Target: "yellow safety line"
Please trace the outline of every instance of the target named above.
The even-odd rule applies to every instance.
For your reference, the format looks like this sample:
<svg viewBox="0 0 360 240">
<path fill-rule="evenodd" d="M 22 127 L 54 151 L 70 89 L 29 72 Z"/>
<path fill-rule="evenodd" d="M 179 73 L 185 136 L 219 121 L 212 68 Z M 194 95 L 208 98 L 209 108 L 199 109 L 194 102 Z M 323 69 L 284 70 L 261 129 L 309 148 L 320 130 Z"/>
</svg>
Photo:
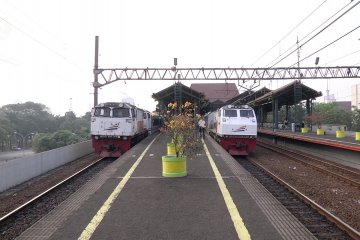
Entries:
<svg viewBox="0 0 360 240">
<path fill-rule="evenodd" d="M 235 228 L 238 235 L 239 239 L 244 240 L 251 239 L 250 235 L 247 229 L 244 224 L 244 223 L 234 202 L 231 196 L 221 175 L 204 141 L 202 140 L 206 154 L 209 160 L 211 166 L 216 178 L 218 184 L 221 191 L 227 207 Z"/>
<path fill-rule="evenodd" d="M 121 181 L 119 183 L 111 194 L 98 211 L 91 221 L 83 231 L 78 239 L 79 240 L 83 240 L 90 239 L 93 234 L 103 219 L 110 208 L 115 199 L 116 199 L 136 168 L 139 164 L 150 147 L 157 138 L 159 136 L 158 134 L 153 140 L 147 147 L 144 151 L 132 166 Z"/>
</svg>

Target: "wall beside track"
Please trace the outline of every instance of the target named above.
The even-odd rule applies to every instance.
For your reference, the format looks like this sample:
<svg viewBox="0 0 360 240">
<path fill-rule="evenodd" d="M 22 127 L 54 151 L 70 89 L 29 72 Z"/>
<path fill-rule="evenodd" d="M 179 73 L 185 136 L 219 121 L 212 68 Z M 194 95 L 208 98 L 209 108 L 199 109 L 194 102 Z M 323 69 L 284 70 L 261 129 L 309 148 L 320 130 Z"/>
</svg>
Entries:
<svg viewBox="0 0 360 240">
<path fill-rule="evenodd" d="M 65 164 L 85 155 L 92 153 L 93 149 L 91 145 L 91 141 L 82 142 L 59 148 L 25 157 L 0 162 L 0 192 L 4 191 L 12 187 L 20 184 L 31 179 L 49 171 L 55 168 Z"/>
</svg>

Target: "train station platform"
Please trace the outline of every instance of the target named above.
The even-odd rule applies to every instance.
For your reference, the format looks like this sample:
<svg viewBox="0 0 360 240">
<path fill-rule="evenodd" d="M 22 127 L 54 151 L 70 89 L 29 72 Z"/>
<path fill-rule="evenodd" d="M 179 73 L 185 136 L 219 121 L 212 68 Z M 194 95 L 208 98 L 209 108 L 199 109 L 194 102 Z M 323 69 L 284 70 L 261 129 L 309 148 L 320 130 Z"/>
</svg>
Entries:
<svg viewBox="0 0 360 240">
<path fill-rule="evenodd" d="M 162 178 L 161 156 L 166 155 L 166 147 L 167 141 L 164 133 L 149 136 L 116 160 L 64 202 L 22 234 L 18 239 L 182 239 L 277 239 L 316 239 L 312 234 L 242 167 L 236 161 L 247 161 L 243 159 L 235 160 L 213 140 L 207 136 L 204 141 L 205 151 L 193 158 L 187 160 L 187 168 L 188 176 L 179 178 Z"/>
<path fill-rule="evenodd" d="M 340 149 L 344 149 L 349 150 L 356 152 L 360 152 L 360 141 L 355 139 L 355 137 L 350 136 L 346 136 L 341 138 L 337 138 L 335 134 L 329 134 L 319 135 L 315 132 L 309 132 L 305 133 L 297 132 L 293 132 L 290 130 L 284 130 L 276 129 L 276 130 L 264 128 L 258 129 L 258 134 L 284 138 L 295 140 L 312 143 Z"/>
</svg>

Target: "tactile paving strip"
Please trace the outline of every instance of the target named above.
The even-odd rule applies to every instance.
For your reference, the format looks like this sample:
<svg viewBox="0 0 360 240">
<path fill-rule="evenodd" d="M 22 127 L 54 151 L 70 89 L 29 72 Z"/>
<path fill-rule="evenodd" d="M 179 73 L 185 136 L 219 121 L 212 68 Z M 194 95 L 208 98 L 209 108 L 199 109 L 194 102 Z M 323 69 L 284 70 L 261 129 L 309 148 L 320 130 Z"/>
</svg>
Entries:
<svg viewBox="0 0 360 240">
<path fill-rule="evenodd" d="M 302 223 L 297 220 L 293 215 L 266 190 L 255 178 L 233 159 L 229 153 L 224 150 L 219 144 L 209 137 L 207 137 L 207 142 L 211 144 L 215 150 L 219 153 L 235 176 L 236 176 L 247 191 L 254 200 L 276 229 L 283 238 L 291 240 L 296 239 L 317 239 L 309 230 L 304 227 Z"/>
<path fill-rule="evenodd" d="M 124 162 L 124 160 L 119 160 L 114 162 L 101 171 L 93 180 L 87 183 L 52 211 L 37 222 L 25 231 L 16 239 L 20 240 L 27 239 L 46 239 L 50 238 L 53 233 L 59 228 L 72 212 L 76 210 L 93 194 L 107 181 Z M 131 150 L 126 153 L 130 154 Z"/>
</svg>

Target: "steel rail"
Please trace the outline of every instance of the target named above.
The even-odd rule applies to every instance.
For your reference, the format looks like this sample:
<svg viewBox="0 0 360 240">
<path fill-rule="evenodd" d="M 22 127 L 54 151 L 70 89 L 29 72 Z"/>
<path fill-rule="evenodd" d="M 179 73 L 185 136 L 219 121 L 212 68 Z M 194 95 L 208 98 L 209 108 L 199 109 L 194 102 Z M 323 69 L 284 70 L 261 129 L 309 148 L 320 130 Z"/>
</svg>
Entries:
<svg viewBox="0 0 360 240">
<path fill-rule="evenodd" d="M 36 196 L 10 212 L 0 218 L 0 224 L 4 222 L 4 221 L 8 219 L 15 214 L 19 212 L 23 209 L 42 197 L 51 192 L 60 186 L 69 181 L 80 174 L 94 165 L 105 159 L 106 158 L 103 158 L 99 159 L 78 171 L 72 175 L 53 186 L 41 193 Z"/>
<path fill-rule="evenodd" d="M 353 174 L 359 177 L 360 179 L 360 170 L 358 171 L 354 171 L 350 169 L 346 168 L 343 167 L 337 164 L 332 163 L 328 161 L 319 159 L 320 158 L 316 158 L 312 155 L 293 150 L 291 150 L 288 148 L 284 148 L 277 145 L 278 146 L 270 145 L 280 149 L 289 152 L 289 153 L 298 155 L 319 163 L 326 165 L 330 167 L 334 167 L 351 174 Z M 258 143 L 263 144 L 268 144 L 264 142 L 258 139 Z"/>
<path fill-rule="evenodd" d="M 339 166 L 310 157 L 288 149 L 277 147 L 279 146 L 270 145 L 266 146 L 266 143 L 257 141 L 257 146 L 263 147 L 276 152 L 280 154 L 291 158 L 315 169 L 319 171 L 335 177 L 352 185 L 356 187 L 360 188 L 360 182 L 357 181 L 349 178 L 327 169 L 322 168 L 321 166 L 310 163 L 298 157 L 295 155 L 307 158 L 309 160 L 326 165 L 342 171 L 346 174 L 351 174 L 355 176 L 360 179 L 360 177 L 359 173 L 350 170 Z"/>
<path fill-rule="evenodd" d="M 338 227 L 344 231 L 351 237 L 356 240 L 360 240 L 360 232 L 353 228 L 349 225 L 336 216 L 331 213 L 321 206 L 306 196 L 286 182 L 264 167 L 260 164 L 254 161 L 255 160 L 251 157 L 247 157 L 251 162 L 253 164 L 261 169 L 271 176 L 274 179 L 286 188 L 297 196 L 306 203 L 308 204 L 314 209 L 327 219 L 332 222 Z"/>
</svg>

